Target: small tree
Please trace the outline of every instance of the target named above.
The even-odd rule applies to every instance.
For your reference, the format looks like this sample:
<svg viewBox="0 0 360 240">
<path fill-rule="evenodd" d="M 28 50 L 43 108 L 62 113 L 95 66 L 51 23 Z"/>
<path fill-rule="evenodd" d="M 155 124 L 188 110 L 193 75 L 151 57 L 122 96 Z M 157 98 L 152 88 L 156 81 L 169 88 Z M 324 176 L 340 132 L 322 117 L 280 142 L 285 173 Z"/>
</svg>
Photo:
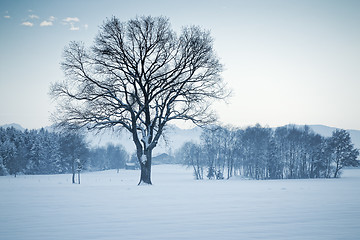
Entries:
<svg viewBox="0 0 360 240">
<path fill-rule="evenodd" d="M 183 163 L 190 167 L 193 167 L 194 175 L 197 181 L 203 179 L 203 174 L 204 170 L 203 168 L 205 164 L 202 158 L 202 153 L 201 146 L 191 142 L 186 142 L 179 151 L 180 151 L 182 156 L 181 155 L 182 161 Z"/>
<path fill-rule="evenodd" d="M 76 159 L 75 162 L 77 166 L 76 169 L 76 171 L 78 175 L 78 184 L 80 184 L 80 172 L 82 171 L 82 167 L 83 167 L 81 162 L 80 159 Z M 74 184 L 74 179 L 73 181 Z M 74 174 L 73 177 L 74 178 Z"/>
<path fill-rule="evenodd" d="M 129 131 L 132 135 L 132 139 L 136 147 L 136 153 L 141 169 L 141 174 L 139 184 L 144 183 L 151 184 L 151 169 L 152 151 L 156 146 L 166 124 L 173 120 L 189 120 L 197 124 L 205 124 L 213 122 L 215 118 L 209 107 L 214 99 L 222 99 L 227 95 L 220 74 L 223 68 L 213 50 L 213 41 L 209 32 L 194 26 L 183 28 L 180 35 L 176 35 L 170 26 L 169 19 L 162 17 L 148 17 L 136 18 L 127 22 L 122 22 L 114 17 L 108 20 L 103 24 L 92 48 L 86 49 L 82 43 L 71 42 L 64 52 L 64 59 L 62 66 L 66 76 L 66 80 L 53 84 L 51 88 L 51 95 L 60 100 L 55 119 L 59 124 L 77 128 L 86 127 L 91 130 L 119 126 Z"/>
<path fill-rule="evenodd" d="M 19 172 L 19 168 L 20 168 L 17 162 L 16 163 L 17 158 L 16 157 L 17 153 L 15 144 L 8 139 L 6 141 L 2 143 L 0 147 L 1 147 L 0 150 L 2 153 L 3 164 L 4 166 L 7 170 L 10 175 L 14 175 L 16 178 L 16 174 Z"/>
<path fill-rule="evenodd" d="M 351 142 L 350 134 L 345 130 L 341 129 L 340 130 L 336 130 L 332 133 L 332 137 L 330 139 L 330 144 L 329 144 L 332 150 L 332 161 L 335 166 L 334 178 L 338 177 L 341 169 L 346 166 L 352 166 L 356 167 L 360 164 L 357 160 L 358 155 L 359 157 L 359 150 L 354 148 L 354 146 Z"/>
<path fill-rule="evenodd" d="M 76 182 L 75 178 L 76 176 L 78 166 L 84 166 L 85 163 L 88 157 L 89 152 L 88 148 L 83 136 L 78 133 L 73 132 L 69 132 L 63 134 L 60 145 L 61 157 L 71 171 L 72 173 L 72 183 Z"/>
</svg>

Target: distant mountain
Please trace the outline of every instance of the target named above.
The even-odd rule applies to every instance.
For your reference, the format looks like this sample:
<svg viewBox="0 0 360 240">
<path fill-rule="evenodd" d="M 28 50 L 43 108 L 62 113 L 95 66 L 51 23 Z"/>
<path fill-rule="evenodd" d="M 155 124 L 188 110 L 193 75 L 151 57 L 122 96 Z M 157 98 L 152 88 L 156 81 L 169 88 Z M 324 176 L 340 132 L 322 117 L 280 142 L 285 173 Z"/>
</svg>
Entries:
<svg viewBox="0 0 360 240">
<path fill-rule="evenodd" d="M 348 130 L 348 131 L 350 134 L 353 145 L 354 143 L 355 148 L 360 149 L 360 131 L 358 130 Z"/>
<path fill-rule="evenodd" d="M 152 162 L 154 165 L 159 164 L 172 164 L 177 163 L 174 161 L 176 161 L 174 157 L 169 155 L 170 154 L 163 153 L 159 155 L 152 158 Z"/>
<path fill-rule="evenodd" d="M 154 156 L 165 153 L 172 155 L 186 142 L 191 141 L 195 143 L 199 143 L 202 130 L 198 127 L 190 129 L 182 129 L 174 125 L 171 125 L 165 129 L 161 138 L 157 146 L 153 152 Z M 135 146 L 132 140 L 130 133 L 124 130 L 112 130 L 108 129 L 110 130 L 105 130 L 98 134 L 94 133 L 88 133 L 86 136 L 87 141 L 89 142 L 92 147 L 105 146 L 109 144 L 113 144 L 115 145 L 120 144 L 130 153 L 135 153 Z"/>
<path fill-rule="evenodd" d="M 310 128 L 316 133 L 321 135 L 325 137 L 330 137 L 332 136 L 332 132 L 337 129 L 339 128 L 336 128 L 330 127 L 323 125 L 309 125 Z"/>
<path fill-rule="evenodd" d="M 339 128 L 334 127 L 330 127 L 323 125 L 308 125 L 314 132 L 325 137 L 330 137 L 332 136 L 332 132 L 337 129 L 341 129 Z M 360 130 L 347 130 L 350 134 L 352 142 L 356 148 L 360 149 Z M 295 125 L 298 127 L 304 127 L 304 125 Z"/>
<path fill-rule="evenodd" d="M 14 128 L 17 130 L 21 131 L 25 131 L 25 127 L 24 129 L 21 125 L 14 123 L 10 124 L 7 124 L 0 126 L 1 128 L 5 128 L 4 129 L 13 127 Z"/>
</svg>

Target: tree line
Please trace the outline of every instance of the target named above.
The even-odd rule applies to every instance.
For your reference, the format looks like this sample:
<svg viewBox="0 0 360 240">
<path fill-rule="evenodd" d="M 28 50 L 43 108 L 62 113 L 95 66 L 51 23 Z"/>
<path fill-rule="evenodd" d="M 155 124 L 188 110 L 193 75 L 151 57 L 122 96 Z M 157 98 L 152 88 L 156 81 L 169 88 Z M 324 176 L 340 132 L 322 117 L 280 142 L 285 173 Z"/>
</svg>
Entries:
<svg viewBox="0 0 360 240">
<path fill-rule="evenodd" d="M 48 174 L 73 173 L 73 181 L 77 169 L 96 170 L 117 169 L 125 167 L 125 163 L 128 159 L 128 155 L 124 148 L 120 145 L 119 146 L 109 145 L 106 147 L 90 148 L 83 135 L 75 132 L 54 132 L 43 129 L 37 130 L 29 130 L 21 131 L 11 127 L 9 128 L 0 128 L 0 175 L 5 175 L 10 174 L 15 176 L 18 174 Z"/>
<path fill-rule="evenodd" d="M 255 179 L 284 179 L 307 178 L 321 178 L 340 177 L 342 168 L 348 166 L 359 166 L 359 160 L 356 159 L 359 155 L 359 150 L 355 148 L 351 141 L 350 134 L 345 130 L 339 129 L 334 131 L 331 137 L 324 137 L 315 133 L 307 126 L 300 128 L 290 125 L 273 129 L 258 125 L 244 129 L 237 129 L 215 126 L 208 129 L 204 130 L 201 136 L 201 142 L 197 144 L 190 142 L 185 143 L 181 149 L 177 152 L 177 158 L 182 160 L 183 163 L 193 168 L 196 179 L 210 178 L 208 179 L 218 179 L 229 178 L 233 176 L 240 176 Z"/>
</svg>

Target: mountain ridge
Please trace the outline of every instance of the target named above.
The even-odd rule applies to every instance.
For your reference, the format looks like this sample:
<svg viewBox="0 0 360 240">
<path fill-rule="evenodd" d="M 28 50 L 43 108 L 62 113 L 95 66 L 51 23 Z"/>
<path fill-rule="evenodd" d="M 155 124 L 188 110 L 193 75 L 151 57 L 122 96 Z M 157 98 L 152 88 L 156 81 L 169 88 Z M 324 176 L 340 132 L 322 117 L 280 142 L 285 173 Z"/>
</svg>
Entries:
<svg viewBox="0 0 360 240">
<path fill-rule="evenodd" d="M 0 128 L 4 128 L 4 129 L 13 127 L 14 128 L 17 130 L 24 131 L 25 131 L 25 127 L 24 129 L 20 124 L 14 123 L 10 123 L 12 124 L 5 124 L 0 126 Z"/>
</svg>

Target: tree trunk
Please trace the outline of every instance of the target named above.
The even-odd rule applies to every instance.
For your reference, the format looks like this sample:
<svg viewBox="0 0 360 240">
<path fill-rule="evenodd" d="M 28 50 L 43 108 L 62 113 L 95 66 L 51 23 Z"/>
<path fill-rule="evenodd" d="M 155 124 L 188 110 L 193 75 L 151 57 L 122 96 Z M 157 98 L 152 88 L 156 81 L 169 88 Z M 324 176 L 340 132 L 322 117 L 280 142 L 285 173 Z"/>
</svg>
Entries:
<svg viewBox="0 0 360 240">
<path fill-rule="evenodd" d="M 197 181 L 198 179 L 199 181 L 199 175 L 196 167 L 194 163 L 193 165 L 194 173 Z"/>
<path fill-rule="evenodd" d="M 145 162 L 141 159 L 139 159 L 141 170 L 140 180 L 138 184 L 139 185 L 144 184 L 142 183 L 152 185 L 151 178 L 151 169 L 152 151 L 150 150 L 148 150 L 145 155 L 146 156 L 146 160 Z"/>
<path fill-rule="evenodd" d="M 339 167 L 338 161 L 337 164 L 334 175 L 334 178 L 337 178 L 340 170 L 341 170 L 341 167 Z"/>
<path fill-rule="evenodd" d="M 72 164 L 72 183 L 75 184 L 75 172 L 74 161 Z"/>
</svg>

